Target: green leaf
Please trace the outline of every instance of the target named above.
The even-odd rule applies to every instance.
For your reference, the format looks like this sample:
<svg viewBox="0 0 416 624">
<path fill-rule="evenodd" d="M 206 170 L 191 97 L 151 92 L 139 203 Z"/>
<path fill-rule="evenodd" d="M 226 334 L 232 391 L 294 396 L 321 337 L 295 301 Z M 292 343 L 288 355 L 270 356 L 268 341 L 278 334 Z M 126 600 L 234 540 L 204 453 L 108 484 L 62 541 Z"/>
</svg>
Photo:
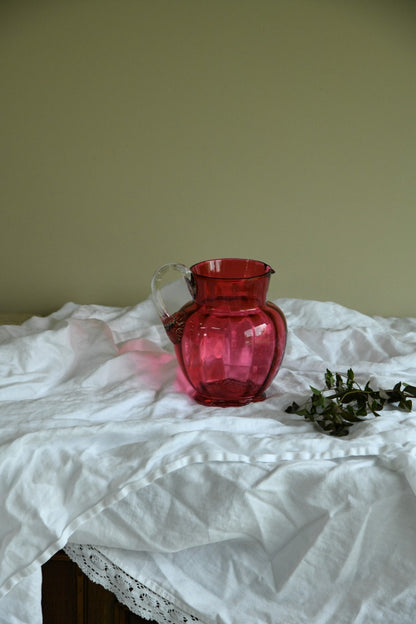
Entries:
<svg viewBox="0 0 416 624">
<path fill-rule="evenodd" d="M 291 405 L 288 406 L 285 410 L 286 413 L 298 413 L 298 411 L 300 408 L 300 407 L 294 400 Z"/>
<path fill-rule="evenodd" d="M 347 372 L 347 386 L 350 390 L 353 386 L 354 382 L 354 373 L 352 369 L 350 367 Z"/>
<path fill-rule="evenodd" d="M 340 399 L 342 403 L 350 403 L 354 401 L 362 401 L 362 397 L 363 391 L 354 391 L 350 391 L 345 393 Z"/>
<path fill-rule="evenodd" d="M 412 401 L 409 399 L 405 400 L 401 400 L 399 403 L 399 407 L 404 410 L 410 412 L 412 408 Z"/>
<path fill-rule="evenodd" d="M 408 385 L 410 384 L 405 384 L 405 390 L 406 394 L 410 394 L 412 396 L 416 398 L 416 386 Z"/>
<path fill-rule="evenodd" d="M 328 369 L 326 369 L 325 378 L 326 387 L 329 389 L 330 389 L 333 387 L 334 383 L 334 376 L 332 372 Z"/>
</svg>

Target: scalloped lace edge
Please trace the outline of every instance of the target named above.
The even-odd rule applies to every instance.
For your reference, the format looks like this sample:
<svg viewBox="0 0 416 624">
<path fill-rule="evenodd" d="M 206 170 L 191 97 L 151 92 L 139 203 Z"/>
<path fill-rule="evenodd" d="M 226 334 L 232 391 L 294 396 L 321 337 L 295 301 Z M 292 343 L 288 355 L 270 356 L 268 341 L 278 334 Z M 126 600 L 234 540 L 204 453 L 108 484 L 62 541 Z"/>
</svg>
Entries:
<svg viewBox="0 0 416 624">
<path fill-rule="evenodd" d="M 99 551 L 91 545 L 69 543 L 63 548 L 66 553 L 86 575 L 90 580 L 101 585 L 115 595 L 118 600 L 132 612 L 147 620 L 155 620 L 160 624 L 189 624 L 194 623 L 205 624 L 197 617 L 187 613 L 177 606 L 133 578 L 112 562 Z"/>
</svg>

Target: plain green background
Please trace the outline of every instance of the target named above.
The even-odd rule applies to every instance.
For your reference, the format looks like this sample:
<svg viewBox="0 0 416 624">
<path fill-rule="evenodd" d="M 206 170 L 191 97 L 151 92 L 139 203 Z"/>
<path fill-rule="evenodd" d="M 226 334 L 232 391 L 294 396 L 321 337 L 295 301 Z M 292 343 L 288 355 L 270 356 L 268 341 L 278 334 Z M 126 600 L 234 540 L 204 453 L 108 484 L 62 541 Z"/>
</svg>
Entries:
<svg viewBox="0 0 416 624">
<path fill-rule="evenodd" d="M 268 297 L 293 297 L 334 301 L 372 315 L 416 316 L 415 278 L 416 186 L 416 2 L 400 0 L 26 0 L 0 1 L 0 175 L 1 227 L 0 231 L 1 289 L 0 311 L 50 312 L 68 301 L 122 306 L 136 303 L 148 296 L 152 272 L 162 263 L 178 261 L 188 265 L 203 259 L 228 256 L 250 257 L 266 261 L 276 269 Z"/>
</svg>

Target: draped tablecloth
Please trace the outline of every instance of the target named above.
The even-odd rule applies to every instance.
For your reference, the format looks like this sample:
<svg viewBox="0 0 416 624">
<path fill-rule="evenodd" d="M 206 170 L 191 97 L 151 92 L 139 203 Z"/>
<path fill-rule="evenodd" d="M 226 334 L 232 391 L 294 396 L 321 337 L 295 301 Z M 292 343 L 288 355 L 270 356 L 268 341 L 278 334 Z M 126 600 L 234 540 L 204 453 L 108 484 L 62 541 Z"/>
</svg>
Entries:
<svg viewBox="0 0 416 624">
<path fill-rule="evenodd" d="M 332 438 L 315 429 L 300 416 L 285 413 L 286 406 L 309 395 L 309 386 L 321 387 L 326 368 L 343 373 L 352 366 L 357 380 L 387 389 L 398 381 L 416 385 L 416 318 L 370 317 L 331 302 L 277 299 L 286 316 L 289 330 L 285 358 L 264 402 L 233 408 L 202 407 L 193 401 L 178 368 L 174 354 L 150 300 L 125 308 L 69 303 L 47 318 L 32 317 L 21 326 L 0 326 L 0 624 L 40 624 L 40 566 L 62 547 L 91 577 L 114 591 L 132 610 L 146 618 L 172 623 L 197 621 L 206 624 L 278 624 L 376 622 L 414 624 L 416 608 L 416 404 L 410 413 L 387 407 L 380 416 L 355 425 L 346 438 Z"/>
</svg>

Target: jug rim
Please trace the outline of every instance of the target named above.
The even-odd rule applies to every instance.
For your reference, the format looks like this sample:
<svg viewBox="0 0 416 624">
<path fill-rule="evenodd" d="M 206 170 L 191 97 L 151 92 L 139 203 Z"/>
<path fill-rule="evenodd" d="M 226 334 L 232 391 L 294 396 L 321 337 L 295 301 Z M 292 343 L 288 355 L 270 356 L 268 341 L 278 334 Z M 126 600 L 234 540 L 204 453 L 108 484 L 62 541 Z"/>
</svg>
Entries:
<svg viewBox="0 0 416 624">
<path fill-rule="evenodd" d="M 267 263 L 263 261 L 248 258 L 230 257 L 225 258 L 216 258 L 200 261 L 191 266 L 190 270 L 194 276 L 210 279 L 219 280 L 230 280 L 253 279 L 269 276 L 275 273 L 274 269 Z M 225 263 L 227 264 L 227 271 L 220 266 Z M 235 274 L 228 274 L 232 268 Z M 239 268 L 237 273 L 237 265 Z"/>
</svg>

